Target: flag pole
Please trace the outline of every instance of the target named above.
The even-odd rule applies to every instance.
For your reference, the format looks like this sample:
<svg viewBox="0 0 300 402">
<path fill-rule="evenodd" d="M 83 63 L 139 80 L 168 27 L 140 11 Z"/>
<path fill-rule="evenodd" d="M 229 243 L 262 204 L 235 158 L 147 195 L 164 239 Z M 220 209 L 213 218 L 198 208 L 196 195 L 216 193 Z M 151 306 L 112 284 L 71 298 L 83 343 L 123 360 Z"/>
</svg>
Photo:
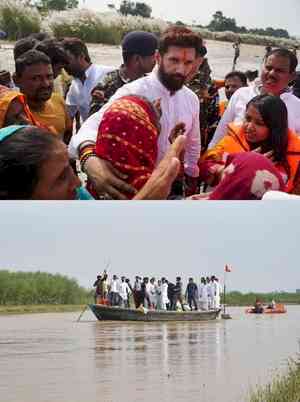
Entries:
<svg viewBox="0 0 300 402">
<path fill-rule="evenodd" d="M 227 268 L 227 263 L 224 268 L 224 286 L 223 288 L 224 292 L 223 301 L 223 314 L 220 316 L 224 319 L 231 319 L 231 317 L 230 315 L 226 313 L 226 275 L 228 271 Z"/>
</svg>

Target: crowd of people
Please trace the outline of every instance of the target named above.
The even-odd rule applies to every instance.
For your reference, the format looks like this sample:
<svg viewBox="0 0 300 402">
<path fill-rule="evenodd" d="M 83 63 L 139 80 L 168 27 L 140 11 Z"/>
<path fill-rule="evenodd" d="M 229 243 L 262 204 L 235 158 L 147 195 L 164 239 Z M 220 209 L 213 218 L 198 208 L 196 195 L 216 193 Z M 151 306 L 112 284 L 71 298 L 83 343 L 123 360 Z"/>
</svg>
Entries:
<svg viewBox="0 0 300 402">
<path fill-rule="evenodd" d="M 295 81 L 298 61 L 296 52 L 285 48 L 267 49 L 260 75 L 255 71 L 236 71 L 241 44 L 239 40 L 234 44 L 235 54 L 233 69 L 221 80 L 214 79 L 207 58 L 208 50 L 198 33 L 182 26 L 171 26 L 158 38 L 150 32 L 136 31 L 128 33 L 123 39 L 121 46 L 123 63 L 118 67 L 93 64 L 85 43 L 77 38 L 56 39 L 42 33 L 31 35 L 16 42 L 14 48 L 15 72 L 0 71 L 0 199 L 46 199 L 50 200 L 99 199 L 136 199 L 246 200 L 261 199 L 271 190 L 300 195 L 300 100 L 297 96 Z M 225 90 L 226 100 L 220 101 L 220 88 Z"/>
<path fill-rule="evenodd" d="M 109 281 L 108 274 L 105 270 L 102 275 L 98 275 L 93 285 L 95 289 L 95 303 L 126 308 L 145 308 L 155 310 L 169 310 L 173 311 L 180 310 L 201 310 L 205 311 L 219 309 L 220 307 L 220 298 L 222 291 L 218 278 L 214 275 L 201 278 L 198 286 L 193 277 L 189 278 L 185 290 L 181 277 L 176 277 L 175 284 L 163 276 L 161 279 L 136 276 L 133 284 L 131 284 L 130 279 L 123 276 L 119 277 L 115 274 Z"/>
</svg>

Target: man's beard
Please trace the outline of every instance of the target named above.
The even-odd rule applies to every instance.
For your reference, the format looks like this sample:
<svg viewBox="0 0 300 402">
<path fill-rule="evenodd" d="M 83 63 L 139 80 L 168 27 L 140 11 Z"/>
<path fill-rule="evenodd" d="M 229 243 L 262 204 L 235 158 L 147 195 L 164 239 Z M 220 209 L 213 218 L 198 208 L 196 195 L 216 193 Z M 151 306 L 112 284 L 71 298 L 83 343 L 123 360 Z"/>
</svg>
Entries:
<svg viewBox="0 0 300 402">
<path fill-rule="evenodd" d="M 170 74 L 166 73 L 162 64 L 159 67 L 158 72 L 159 78 L 161 82 L 169 91 L 174 92 L 178 91 L 182 88 L 185 82 L 185 77 L 180 74 Z"/>
</svg>

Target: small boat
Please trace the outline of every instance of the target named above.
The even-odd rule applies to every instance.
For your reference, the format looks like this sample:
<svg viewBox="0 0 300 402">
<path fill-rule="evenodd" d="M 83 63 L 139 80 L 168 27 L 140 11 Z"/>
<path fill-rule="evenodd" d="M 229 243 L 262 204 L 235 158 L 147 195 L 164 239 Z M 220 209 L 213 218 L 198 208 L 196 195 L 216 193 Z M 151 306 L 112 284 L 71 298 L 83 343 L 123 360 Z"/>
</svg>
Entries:
<svg viewBox="0 0 300 402">
<path fill-rule="evenodd" d="M 275 308 L 272 308 L 268 306 L 262 307 L 262 311 L 260 312 L 256 312 L 254 311 L 254 307 L 250 307 L 246 309 L 246 313 L 253 314 L 282 314 L 288 312 L 283 304 L 277 304 Z"/>
<path fill-rule="evenodd" d="M 161 321 L 208 321 L 217 319 L 221 310 L 199 311 L 167 311 L 159 310 L 137 309 L 123 308 L 97 304 L 90 304 L 89 307 L 98 320 L 123 321 L 142 321 L 146 322 Z"/>
</svg>

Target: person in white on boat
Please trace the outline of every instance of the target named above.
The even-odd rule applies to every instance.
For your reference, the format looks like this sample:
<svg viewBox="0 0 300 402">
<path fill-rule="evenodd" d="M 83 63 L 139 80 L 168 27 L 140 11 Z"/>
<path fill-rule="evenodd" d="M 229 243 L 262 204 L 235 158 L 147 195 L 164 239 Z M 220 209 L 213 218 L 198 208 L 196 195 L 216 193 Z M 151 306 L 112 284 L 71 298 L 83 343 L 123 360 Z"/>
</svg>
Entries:
<svg viewBox="0 0 300 402">
<path fill-rule="evenodd" d="M 221 296 L 222 288 L 217 277 L 213 276 L 212 275 L 211 286 L 211 287 L 213 291 L 212 304 L 212 308 L 215 309 L 219 309 L 220 307 Z"/>
<path fill-rule="evenodd" d="M 163 277 L 161 281 L 162 283 L 161 287 L 162 291 L 161 298 L 162 306 L 162 310 L 167 310 L 167 307 L 170 303 L 170 301 L 168 297 L 168 281 Z"/>
<path fill-rule="evenodd" d="M 156 278 L 152 277 L 148 285 L 148 291 L 150 299 L 151 307 L 151 308 L 155 309 L 157 304 L 156 286 L 155 279 Z"/>
<path fill-rule="evenodd" d="M 211 281 L 210 277 L 207 276 L 206 279 L 207 294 L 208 300 L 208 308 L 209 310 L 212 309 L 213 297 L 213 290 Z"/>
<path fill-rule="evenodd" d="M 110 289 L 109 296 L 110 302 L 112 306 L 118 306 L 119 304 L 119 297 L 120 299 L 119 290 L 119 280 L 117 276 L 118 275 L 113 275 L 112 281 L 111 281 L 110 285 Z"/>
<path fill-rule="evenodd" d="M 199 304 L 201 309 L 207 311 L 209 307 L 208 304 L 208 288 L 206 283 L 206 279 L 203 277 L 202 276 L 200 284 L 198 288 L 199 292 Z"/>
<path fill-rule="evenodd" d="M 121 281 L 119 284 L 119 292 L 120 300 L 119 305 L 122 307 L 129 307 L 129 295 L 131 292 L 129 287 L 124 276 L 121 277 Z"/>
</svg>

